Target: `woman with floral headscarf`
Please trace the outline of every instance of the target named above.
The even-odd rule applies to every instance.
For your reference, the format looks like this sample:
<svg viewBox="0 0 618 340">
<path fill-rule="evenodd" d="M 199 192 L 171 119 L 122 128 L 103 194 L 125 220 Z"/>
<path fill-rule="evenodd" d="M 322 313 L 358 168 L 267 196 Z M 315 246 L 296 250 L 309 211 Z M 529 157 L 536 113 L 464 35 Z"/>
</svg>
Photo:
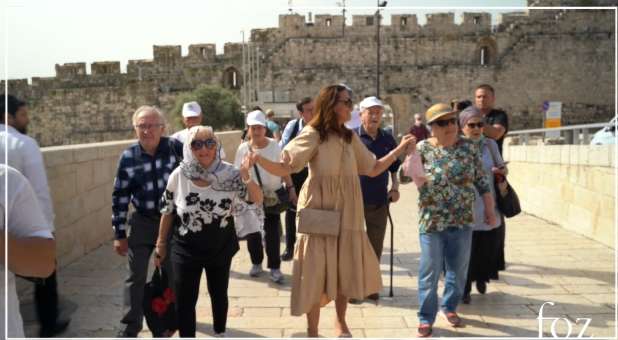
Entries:
<svg viewBox="0 0 618 340">
<path fill-rule="evenodd" d="M 180 337 L 195 337 L 196 321 L 195 305 L 198 297 L 201 274 L 205 271 L 211 301 L 215 336 L 223 336 L 225 331 L 228 306 L 228 298 L 227 293 L 231 260 L 239 249 L 238 240 L 232 223 L 233 217 L 233 202 L 240 198 L 255 202 L 259 204 L 263 198 L 259 186 L 250 178 L 249 171 L 253 165 L 249 157 L 244 158 L 239 170 L 220 159 L 221 146 L 210 126 L 195 126 L 189 130 L 189 139 L 184 145 L 184 154 L 189 155 L 170 175 L 165 192 L 162 198 L 162 215 L 156 249 L 155 265 L 159 265 L 167 255 L 165 242 L 172 226 L 175 212 L 180 218 L 182 223 L 174 227 L 172 238 L 174 242 L 170 256 L 173 268 Z"/>
<path fill-rule="evenodd" d="M 486 290 L 486 285 L 491 279 L 495 280 L 499 278 L 498 272 L 502 269 L 499 262 L 500 245 L 498 229 L 501 224 L 501 214 L 495 206 L 496 223 L 490 225 L 484 221 L 485 207 L 478 191 L 476 191 L 476 198 L 474 206 L 474 222 L 471 226 L 473 231 L 472 235 L 471 248 L 467 279 L 462 300 L 466 304 L 471 303 L 471 288 L 472 282 L 476 281 L 476 286 L 479 293 L 484 294 Z M 470 140 L 478 147 L 485 172 L 490 184 L 497 183 L 500 192 L 506 195 L 507 185 L 505 180 L 506 170 L 505 164 L 500 154 L 496 141 L 483 135 L 484 123 L 482 113 L 474 106 L 468 106 L 459 114 L 459 125 L 465 138 Z M 490 193 L 495 202 L 497 194 L 494 185 L 489 185 Z"/>
</svg>

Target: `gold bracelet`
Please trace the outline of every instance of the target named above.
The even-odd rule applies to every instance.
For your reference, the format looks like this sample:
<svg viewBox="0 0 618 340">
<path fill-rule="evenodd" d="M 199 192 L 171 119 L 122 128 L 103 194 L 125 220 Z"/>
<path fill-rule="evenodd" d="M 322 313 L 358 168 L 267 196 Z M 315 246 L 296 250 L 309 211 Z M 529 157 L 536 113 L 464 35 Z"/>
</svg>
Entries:
<svg viewBox="0 0 618 340">
<path fill-rule="evenodd" d="M 253 181 L 251 177 L 250 177 L 246 180 L 241 177 L 242 182 L 246 185 L 251 184 L 249 183 Z"/>
</svg>

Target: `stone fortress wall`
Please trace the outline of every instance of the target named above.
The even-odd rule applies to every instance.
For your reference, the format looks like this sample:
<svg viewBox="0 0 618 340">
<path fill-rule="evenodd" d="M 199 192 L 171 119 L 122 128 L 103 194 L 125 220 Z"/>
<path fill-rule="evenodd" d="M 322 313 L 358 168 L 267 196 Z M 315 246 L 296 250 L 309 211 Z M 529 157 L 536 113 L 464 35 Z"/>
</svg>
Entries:
<svg viewBox="0 0 618 340">
<path fill-rule="evenodd" d="M 498 25 L 492 25 L 489 13 L 464 13 L 462 22 L 456 25 L 453 12 L 428 14 L 426 24 L 419 26 L 417 15 L 399 14 L 390 16 L 390 25 L 381 26 L 381 94 L 396 113 L 395 129 L 400 132 L 406 129 L 414 112 L 422 112 L 432 103 L 459 98 L 471 98 L 474 87 L 482 82 L 494 85 L 497 93 L 497 105 L 510 114 L 513 129 L 540 127 L 542 123 L 541 106 L 544 100 L 563 101 L 563 125 L 605 121 L 614 115 L 614 74 L 615 38 L 613 10 L 530 10 L 526 12 L 504 13 L 498 19 Z M 126 73 L 122 73 L 119 62 L 94 62 L 88 75 L 85 62 L 56 65 L 56 77 L 9 80 L 9 92 L 26 99 L 32 108 L 30 132 L 42 146 L 121 140 L 133 137 L 130 118 L 136 107 L 151 103 L 167 110 L 172 108 L 176 97 L 203 84 L 221 85 L 234 91 L 240 98 L 245 86 L 243 76 L 242 43 L 225 43 L 223 54 L 216 54 L 214 43 L 189 45 L 187 55 L 182 55 L 181 46 L 153 46 L 153 60 L 129 60 Z M 254 67 L 249 79 L 253 79 L 251 104 L 259 104 L 266 108 L 281 103 L 290 103 L 308 95 L 313 97 L 323 85 L 344 82 L 354 89 L 356 97 L 375 94 L 376 34 L 376 18 L 372 15 L 353 15 L 351 24 L 344 25 L 343 15 L 316 15 L 310 20 L 299 14 L 279 15 L 279 27 L 252 30 L 247 50 L 259 57 L 252 65 L 259 65 L 259 81 Z"/>
</svg>

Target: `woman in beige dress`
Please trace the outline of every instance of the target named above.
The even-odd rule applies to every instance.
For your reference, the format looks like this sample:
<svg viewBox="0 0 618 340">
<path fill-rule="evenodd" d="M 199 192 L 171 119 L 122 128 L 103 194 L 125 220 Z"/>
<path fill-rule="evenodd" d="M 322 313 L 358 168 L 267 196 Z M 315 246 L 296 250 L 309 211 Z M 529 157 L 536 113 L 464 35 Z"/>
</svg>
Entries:
<svg viewBox="0 0 618 340">
<path fill-rule="evenodd" d="M 341 212 L 341 228 L 338 236 L 331 236 L 302 234 L 295 250 L 293 268 L 291 303 L 291 315 L 307 314 L 308 337 L 317 337 L 320 308 L 335 299 L 336 312 L 335 329 L 338 337 L 351 337 L 345 318 L 348 298 L 362 299 L 366 296 L 380 291 L 382 286 L 378 259 L 372 249 L 364 229 L 363 206 L 359 175 L 375 176 L 386 170 L 415 138 L 407 134 L 398 147 L 380 160 L 376 160 L 374 154 L 367 149 L 356 134 L 346 128 L 343 123 L 350 119 L 353 103 L 348 90 L 339 84 L 322 88 L 315 102 L 316 112 L 311 122 L 284 148 L 280 162 L 273 162 L 254 154 L 250 155 L 261 167 L 277 176 L 285 176 L 301 170 L 309 163 L 309 175 L 300 192 L 297 206 L 299 210 L 306 208 L 336 210 Z"/>
</svg>

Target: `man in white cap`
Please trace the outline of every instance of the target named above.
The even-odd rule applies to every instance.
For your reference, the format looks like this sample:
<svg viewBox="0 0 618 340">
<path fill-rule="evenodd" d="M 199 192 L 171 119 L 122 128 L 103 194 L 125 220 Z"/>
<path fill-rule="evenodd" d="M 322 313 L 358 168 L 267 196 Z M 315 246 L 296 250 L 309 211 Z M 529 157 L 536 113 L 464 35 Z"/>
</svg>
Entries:
<svg viewBox="0 0 618 340">
<path fill-rule="evenodd" d="M 189 129 L 194 126 L 201 125 L 202 123 L 202 112 L 199 103 L 195 101 L 183 103 L 182 115 L 183 119 L 183 123 L 186 128 L 175 133 L 169 137 L 176 139 L 184 144 L 188 139 L 189 133 Z M 221 149 L 220 152 L 221 159 L 225 159 L 226 155 L 223 149 Z M 183 155 L 183 158 L 187 158 L 187 155 Z"/>
<path fill-rule="evenodd" d="M 361 187 L 363 195 L 365 219 L 368 237 L 379 261 L 382 254 L 383 244 L 386 228 L 389 202 L 396 202 L 399 198 L 397 172 L 401 162 L 397 160 L 385 171 L 376 177 L 360 176 Z M 372 96 L 366 98 L 359 104 L 361 125 L 354 129 L 367 148 L 376 155 L 376 159 L 380 159 L 398 146 L 393 136 L 380 129 L 384 107 L 382 101 L 376 97 Z M 379 294 L 373 294 L 367 297 L 372 300 L 379 300 Z M 392 185 L 388 191 L 388 172 L 390 172 Z M 351 300 L 350 303 L 361 303 L 357 300 Z"/>
</svg>

